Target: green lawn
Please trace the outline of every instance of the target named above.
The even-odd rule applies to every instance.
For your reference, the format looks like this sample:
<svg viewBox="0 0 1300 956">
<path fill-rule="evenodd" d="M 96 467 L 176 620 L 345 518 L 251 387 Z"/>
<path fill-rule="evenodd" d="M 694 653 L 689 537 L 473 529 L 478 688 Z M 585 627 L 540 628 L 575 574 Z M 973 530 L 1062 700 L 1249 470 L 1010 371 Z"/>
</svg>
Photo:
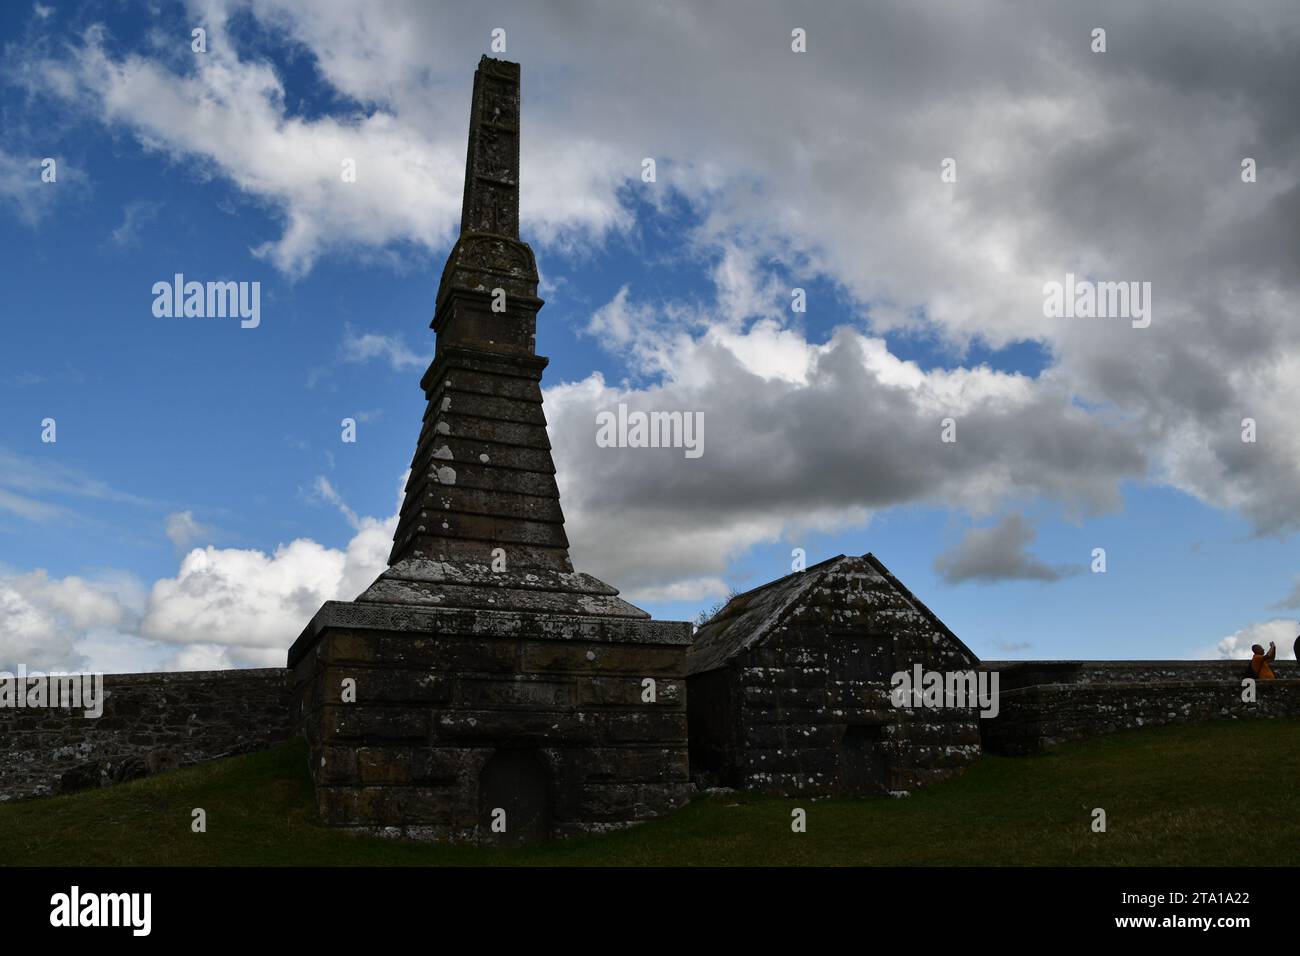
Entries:
<svg viewBox="0 0 1300 956">
<path fill-rule="evenodd" d="M 299 742 L 103 790 L 0 806 L 0 864 L 13 865 L 459 865 L 486 864 L 571 865 L 1026 865 L 1293 865 L 1300 861 L 1300 721 L 1252 720 L 1150 729 L 1069 745 L 1037 758 L 983 757 L 957 779 L 905 799 L 786 800 L 740 794 L 700 797 L 673 816 L 620 833 L 515 850 L 433 846 L 350 836 L 315 824 L 304 750 Z M 807 833 L 791 833 L 789 816 L 796 805 L 808 810 Z M 1096 835 L 1089 827 L 1094 806 L 1107 810 L 1109 832 Z M 189 831 L 193 807 L 207 809 L 208 833 Z"/>
</svg>

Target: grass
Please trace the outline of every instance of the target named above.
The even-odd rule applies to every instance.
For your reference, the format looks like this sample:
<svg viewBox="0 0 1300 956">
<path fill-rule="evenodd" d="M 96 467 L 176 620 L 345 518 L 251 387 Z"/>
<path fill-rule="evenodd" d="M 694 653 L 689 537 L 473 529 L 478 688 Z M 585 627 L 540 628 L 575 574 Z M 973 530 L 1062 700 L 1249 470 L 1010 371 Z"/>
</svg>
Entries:
<svg viewBox="0 0 1300 956">
<path fill-rule="evenodd" d="M 895 865 L 1295 865 L 1300 858 L 1300 822 L 1294 784 L 1300 777 L 1300 720 L 1253 720 L 1155 728 L 1070 744 L 1037 758 L 982 757 L 958 778 L 903 799 L 790 800 L 742 794 L 703 795 L 674 815 L 624 832 L 515 849 L 436 846 L 349 835 L 320 826 L 315 820 L 304 746 L 295 742 L 264 752 L 215 762 L 101 790 L 0 806 L 0 864 L 7 865 Z M 208 832 L 196 835 L 189 829 L 194 806 L 207 810 Z M 791 809 L 807 809 L 807 833 L 790 832 Z M 1091 832 L 1094 807 L 1106 809 L 1108 833 Z"/>
</svg>

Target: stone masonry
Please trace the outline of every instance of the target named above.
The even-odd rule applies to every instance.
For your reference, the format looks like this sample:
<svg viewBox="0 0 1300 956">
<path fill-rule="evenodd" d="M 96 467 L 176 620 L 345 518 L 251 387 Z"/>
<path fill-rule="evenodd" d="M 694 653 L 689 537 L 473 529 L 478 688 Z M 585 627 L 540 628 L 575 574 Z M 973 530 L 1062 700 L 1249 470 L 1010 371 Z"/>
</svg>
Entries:
<svg viewBox="0 0 1300 956">
<path fill-rule="evenodd" d="M 1061 743 L 1146 727 L 1220 719 L 1300 718 L 1300 681 L 1285 673 L 1288 662 L 1282 662 L 1283 679 L 1255 682 L 1256 700 L 1242 700 L 1246 661 L 1077 661 L 985 662 L 981 667 L 1000 672 L 1000 711 L 995 720 L 980 721 L 983 751 L 1010 756 L 1033 755 Z"/>
<path fill-rule="evenodd" d="M 97 718 L 86 718 L 80 709 L 0 709 L 0 801 L 50 795 L 118 783 L 149 774 L 225 756 L 258 750 L 287 740 L 290 735 L 290 674 L 282 668 L 199 672 L 105 675 L 103 714 Z"/>
<path fill-rule="evenodd" d="M 979 663 L 974 654 L 873 555 L 838 557 L 737 596 L 698 632 L 687 661 L 692 774 L 700 784 L 720 784 L 788 795 L 901 793 L 946 778 L 980 754 L 978 718 L 972 707 L 936 709 L 894 706 L 890 699 L 891 674 L 919 665 L 933 671 L 972 671 Z"/>
</svg>

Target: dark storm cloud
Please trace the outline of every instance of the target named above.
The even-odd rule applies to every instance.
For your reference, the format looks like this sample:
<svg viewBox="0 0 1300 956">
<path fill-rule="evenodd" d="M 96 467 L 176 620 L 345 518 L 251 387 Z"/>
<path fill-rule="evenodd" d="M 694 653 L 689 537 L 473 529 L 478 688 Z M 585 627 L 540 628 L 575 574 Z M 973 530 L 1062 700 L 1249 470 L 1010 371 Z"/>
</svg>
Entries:
<svg viewBox="0 0 1300 956">
<path fill-rule="evenodd" d="M 1026 548 L 1035 536 L 1034 528 L 1021 514 L 1010 514 L 991 527 L 970 529 L 955 548 L 938 556 L 934 562 L 934 569 L 946 583 L 955 584 L 967 581 L 986 583 L 1015 580 L 1055 581 L 1068 574 L 1077 572 L 1079 568 L 1057 567 L 1046 564 L 1027 553 Z"/>
</svg>

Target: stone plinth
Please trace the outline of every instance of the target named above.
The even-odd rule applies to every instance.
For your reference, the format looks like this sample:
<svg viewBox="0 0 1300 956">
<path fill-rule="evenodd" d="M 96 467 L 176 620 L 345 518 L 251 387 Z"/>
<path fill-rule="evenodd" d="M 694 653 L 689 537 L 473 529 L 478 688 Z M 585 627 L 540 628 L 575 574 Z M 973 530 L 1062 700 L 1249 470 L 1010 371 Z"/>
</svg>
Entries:
<svg viewBox="0 0 1300 956">
<path fill-rule="evenodd" d="M 290 652 L 297 719 L 309 743 L 319 813 L 331 825 L 416 838 L 446 841 L 511 842 L 618 828 L 671 811 L 687 800 L 688 768 L 685 702 L 685 654 L 692 631 L 687 623 L 653 622 L 585 574 L 494 574 L 484 566 L 472 573 L 433 562 L 405 562 L 386 573 L 358 602 L 326 604 Z M 505 833 L 493 832 L 493 812 L 505 810 Z M 355 682 L 355 699 L 344 700 L 348 680 Z M 435 598 L 474 606 L 438 607 Z M 583 591 L 550 590 L 563 584 Z"/>
</svg>

